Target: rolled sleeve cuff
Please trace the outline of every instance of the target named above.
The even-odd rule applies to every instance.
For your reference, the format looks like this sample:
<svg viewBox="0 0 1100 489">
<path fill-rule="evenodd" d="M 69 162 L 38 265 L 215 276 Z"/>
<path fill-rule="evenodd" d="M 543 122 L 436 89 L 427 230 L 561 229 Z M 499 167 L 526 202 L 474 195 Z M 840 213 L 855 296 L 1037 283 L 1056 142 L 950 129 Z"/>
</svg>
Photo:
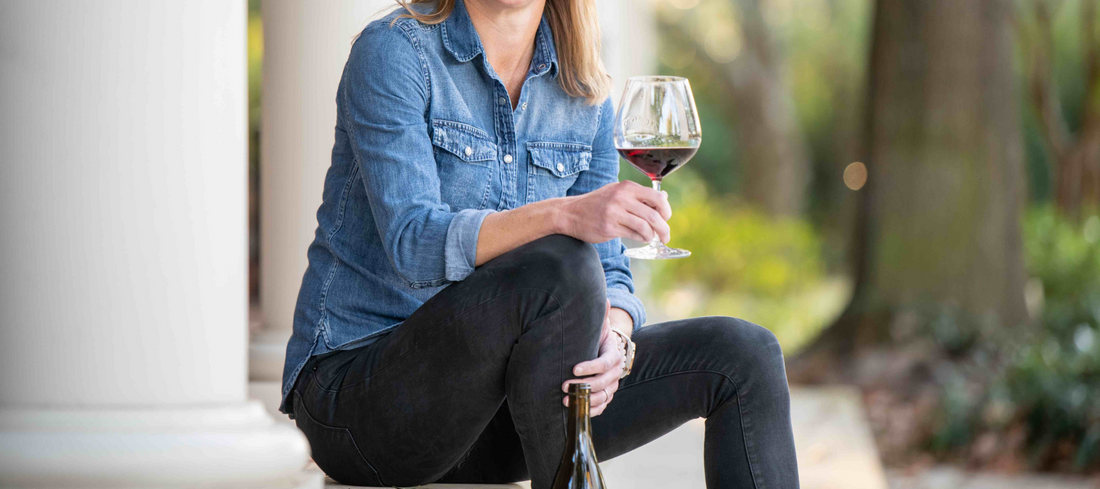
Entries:
<svg viewBox="0 0 1100 489">
<path fill-rule="evenodd" d="M 644 324 L 646 319 L 644 306 L 639 299 L 630 292 L 622 288 L 614 287 L 608 287 L 607 294 L 610 306 L 624 310 L 630 315 L 634 323 L 633 330 L 636 332 Z"/>
<path fill-rule="evenodd" d="M 481 226 L 486 216 L 495 211 L 485 210 L 466 209 L 457 212 L 448 226 L 444 253 L 445 269 L 445 278 L 449 281 L 461 281 L 472 273 L 475 269 L 478 238 Z"/>
</svg>

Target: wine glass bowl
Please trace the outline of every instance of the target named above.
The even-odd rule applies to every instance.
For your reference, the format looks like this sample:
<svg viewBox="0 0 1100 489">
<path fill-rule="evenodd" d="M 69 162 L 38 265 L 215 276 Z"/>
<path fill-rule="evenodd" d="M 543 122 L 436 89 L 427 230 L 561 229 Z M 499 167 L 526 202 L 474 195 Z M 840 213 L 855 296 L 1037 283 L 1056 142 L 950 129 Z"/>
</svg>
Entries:
<svg viewBox="0 0 1100 489">
<path fill-rule="evenodd" d="M 631 77 L 627 83 L 616 114 L 614 130 L 614 143 L 621 156 L 650 178 L 654 189 L 660 192 L 661 180 L 685 164 L 695 155 L 701 142 L 701 127 L 689 82 L 686 78 L 666 76 Z M 682 258 L 690 255 L 690 251 L 668 247 L 655 236 L 646 247 L 627 249 L 625 255 L 631 258 L 644 259 L 659 259 Z"/>
</svg>

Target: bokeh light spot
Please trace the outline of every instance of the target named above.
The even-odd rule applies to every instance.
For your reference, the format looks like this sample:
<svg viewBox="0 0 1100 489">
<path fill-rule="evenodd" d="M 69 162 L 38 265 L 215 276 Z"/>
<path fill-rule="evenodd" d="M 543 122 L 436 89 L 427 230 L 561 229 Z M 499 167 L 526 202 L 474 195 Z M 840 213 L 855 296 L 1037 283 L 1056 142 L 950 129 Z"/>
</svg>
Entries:
<svg viewBox="0 0 1100 489">
<path fill-rule="evenodd" d="M 852 190 L 860 190 L 865 184 L 867 180 L 867 170 L 865 165 L 861 162 L 856 161 L 847 166 L 843 173 L 843 179 L 846 186 Z"/>
<path fill-rule="evenodd" d="M 721 63 L 729 62 L 736 59 L 741 49 L 741 41 L 740 34 L 736 29 L 734 24 L 727 25 L 715 25 L 706 35 L 704 43 L 707 54 L 715 61 Z"/>
</svg>

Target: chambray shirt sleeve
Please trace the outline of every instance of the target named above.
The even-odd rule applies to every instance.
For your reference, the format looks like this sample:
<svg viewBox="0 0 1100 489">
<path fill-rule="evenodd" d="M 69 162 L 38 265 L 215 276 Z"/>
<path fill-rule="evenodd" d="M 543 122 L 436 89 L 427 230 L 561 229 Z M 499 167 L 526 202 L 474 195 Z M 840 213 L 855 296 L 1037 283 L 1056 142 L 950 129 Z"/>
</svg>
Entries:
<svg viewBox="0 0 1100 489">
<path fill-rule="evenodd" d="M 599 124 L 593 144 L 593 155 L 589 169 L 581 173 L 577 180 L 567 193 L 569 195 L 580 195 L 618 181 L 619 157 L 613 143 L 614 108 L 609 97 L 601 106 Z M 633 295 L 634 286 L 628 258 L 623 254 L 625 247 L 619 238 L 596 245 L 606 277 L 608 299 L 612 307 L 617 307 L 627 312 L 633 320 L 635 332 L 646 322 L 645 308 L 639 299 Z"/>
<path fill-rule="evenodd" d="M 415 36 L 399 23 L 375 22 L 368 26 L 354 43 L 342 79 L 338 104 L 340 123 L 348 133 L 369 203 L 384 249 L 396 272 L 413 288 L 431 287 L 462 280 L 474 271 L 478 236 L 484 218 L 493 211 L 468 209 L 455 212 L 441 201 L 440 184 L 426 117 L 430 94 L 422 54 L 414 43 Z"/>
</svg>

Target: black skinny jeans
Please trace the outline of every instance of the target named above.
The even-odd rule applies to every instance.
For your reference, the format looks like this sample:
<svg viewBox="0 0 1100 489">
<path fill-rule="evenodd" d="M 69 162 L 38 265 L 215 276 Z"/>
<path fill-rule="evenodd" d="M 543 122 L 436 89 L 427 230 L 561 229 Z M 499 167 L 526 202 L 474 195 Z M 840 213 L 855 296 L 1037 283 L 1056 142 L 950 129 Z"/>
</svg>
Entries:
<svg viewBox="0 0 1100 489">
<path fill-rule="evenodd" d="M 296 423 L 310 441 L 316 463 L 332 478 L 347 485 L 410 486 L 434 482 L 463 483 L 504 483 L 531 479 L 533 489 L 549 489 L 564 450 L 567 422 L 561 387 L 577 363 L 596 357 L 605 308 L 605 278 L 594 247 L 558 234 L 524 245 L 481 266 L 467 278 L 442 290 L 387 336 L 367 346 L 311 358 L 292 392 Z M 646 326 L 634 335 L 637 351 L 633 373 L 621 381 L 619 390 L 603 414 L 592 419 L 597 455 L 606 461 L 656 439 L 693 418 L 706 417 L 705 464 L 707 488 L 797 488 L 798 478 L 790 419 L 789 396 L 781 350 L 772 332 L 753 324 L 728 317 L 704 317 Z"/>
</svg>

